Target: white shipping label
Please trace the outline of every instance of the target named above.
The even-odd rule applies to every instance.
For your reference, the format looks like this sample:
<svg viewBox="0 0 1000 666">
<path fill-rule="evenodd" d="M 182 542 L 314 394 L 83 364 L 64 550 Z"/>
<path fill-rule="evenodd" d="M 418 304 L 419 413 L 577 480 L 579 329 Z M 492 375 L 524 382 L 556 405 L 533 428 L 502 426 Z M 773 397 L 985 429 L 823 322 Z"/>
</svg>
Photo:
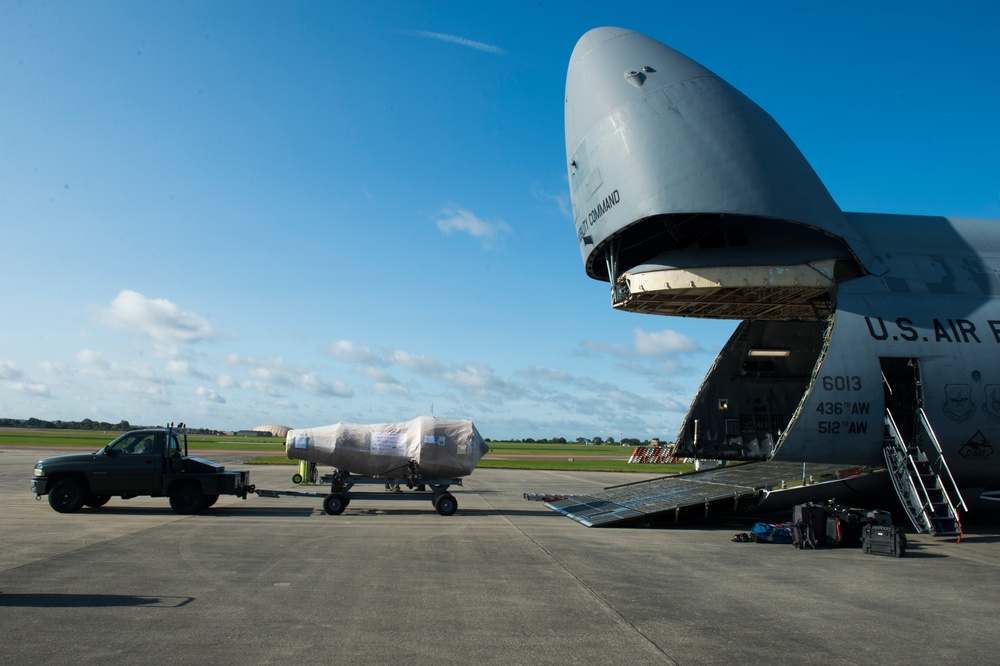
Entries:
<svg viewBox="0 0 1000 666">
<path fill-rule="evenodd" d="M 308 436 L 301 434 L 294 436 L 293 447 L 297 449 L 304 449 L 308 447 Z"/>
<path fill-rule="evenodd" d="M 405 455 L 405 447 L 406 439 L 404 433 L 378 432 L 373 432 L 371 438 L 371 453 L 375 455 L 394 455 L 401 456 Z"/>
<path fill-rule="evenodd" d="M 446 438 L 444 435 L 436 436 L 430 435 L 424 437 L 424 444 L 445 445 L 446 443 Z"/>
</svg>

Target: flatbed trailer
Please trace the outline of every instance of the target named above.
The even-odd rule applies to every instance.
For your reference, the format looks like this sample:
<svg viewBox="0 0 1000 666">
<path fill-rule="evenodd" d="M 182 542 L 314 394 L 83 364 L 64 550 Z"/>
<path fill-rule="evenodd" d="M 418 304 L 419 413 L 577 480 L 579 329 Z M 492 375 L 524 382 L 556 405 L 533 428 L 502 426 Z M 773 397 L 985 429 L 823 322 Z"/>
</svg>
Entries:
<svg viewBox="0 0 1000 666">
<path fill-rule="evenodd" d="M 428 479 L 416 480 L 412 477 L 382 477 L 356 476 L 346 473 L 336 472 L 321 477 L 318 485 L 330 485 L 330 492 L 298 491 L 259 489 L 252 490 L 259 496 L 272 498 L 287 497 L 310 497 L 323 498 L 323 508 L 329 515 L 341 515 L 353 499 L 412 499 L 412 496 L 401 491 L 402 487 L 406 486 L 418 492 L 430 491 L 432 507 L 442 516 L 451 516 L 457 511 L 458 505 L 456 498 L 447 490 L 453 485 L 462 486 L 462 478 Z M 354 487 L 360 485 L 377 485 L 384 486 L 385 490 L 381 492 L 351 492 Z"/>
</svg>

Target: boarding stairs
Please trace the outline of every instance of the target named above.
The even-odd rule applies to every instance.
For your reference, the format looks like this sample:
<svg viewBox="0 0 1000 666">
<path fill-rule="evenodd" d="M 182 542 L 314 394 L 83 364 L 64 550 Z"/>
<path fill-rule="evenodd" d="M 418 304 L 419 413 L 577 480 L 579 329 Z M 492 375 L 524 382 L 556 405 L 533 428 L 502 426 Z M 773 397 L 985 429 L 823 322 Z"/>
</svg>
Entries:
<svg viewBox="0 0 1000 666">
<path fill-rule="evenodd" d="M 929 533 L 934 536 L 961 536 L 961 524 L 959 510 L 968 511 L 967 507 L 951 473 L 936 435 L 924 410 L 919 408 L 915 417 L 914 433 L 909 444 L 905 441 L 890 410 L 885 411 L 885 431 L 883 451 L 892 482 L 904 508 L 918 533 Z"/>
</svg>

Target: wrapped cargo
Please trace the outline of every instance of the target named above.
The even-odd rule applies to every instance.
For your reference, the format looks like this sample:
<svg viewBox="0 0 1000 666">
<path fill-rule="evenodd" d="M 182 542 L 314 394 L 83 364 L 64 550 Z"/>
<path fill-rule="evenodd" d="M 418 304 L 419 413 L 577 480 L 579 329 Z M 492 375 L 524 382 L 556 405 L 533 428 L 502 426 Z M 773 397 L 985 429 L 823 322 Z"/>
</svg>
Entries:
<svg viewBox="0 0 1000 666">
<path fill-rule="evenodd" d="M 425 479 L 458 477 L 470 474 L 478 462 L 489 449 L 471 421 L 438 419 L 430 416 L 422 416 L 404 423 L 364 424 L 339 423 L 321 427 L 289 430 L 286 439 L 286 454 L 289 459 L 306 461 L 332 466 L 343 472 L 367 476 L 407 476 L 410 462 L 418 464 L 420 476 Z"/>
</svg>

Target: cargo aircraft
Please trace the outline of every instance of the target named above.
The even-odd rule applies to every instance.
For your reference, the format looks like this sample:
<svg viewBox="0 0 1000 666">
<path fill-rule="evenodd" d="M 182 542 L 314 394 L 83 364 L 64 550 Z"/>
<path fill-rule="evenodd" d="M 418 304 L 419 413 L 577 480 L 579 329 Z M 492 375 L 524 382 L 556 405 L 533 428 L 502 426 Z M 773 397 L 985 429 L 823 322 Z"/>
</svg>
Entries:
<svg viewBox="0 0 1000 666">
<path fill-rule="evenodd" d="M 1000 315 L 1000 221 L 842 211 L 791 139 L 764 110 L 708 69 L 662 43 L 632 31 L 607 27 L 590 30 L 576 43 L 568 70 L 565 101 L 566 156 L 577 238 L 587 276 L 609 283 L 613 308 L 657 315 L 742 320 L 699 387 L 675 441 L 679 455 L 726 460 L 831 463 L 886 467 L 916 529 L 937 534 L 956 533 L 966 498 L 1000 499 Z"/>
</svg>

